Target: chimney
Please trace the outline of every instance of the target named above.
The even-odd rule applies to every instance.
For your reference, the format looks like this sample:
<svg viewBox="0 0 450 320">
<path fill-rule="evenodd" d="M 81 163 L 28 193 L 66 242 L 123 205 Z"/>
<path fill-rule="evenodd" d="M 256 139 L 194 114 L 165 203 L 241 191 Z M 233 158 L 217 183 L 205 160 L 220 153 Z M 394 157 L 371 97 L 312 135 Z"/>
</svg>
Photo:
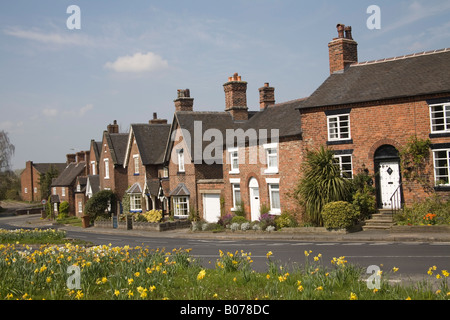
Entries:
<svg viewBox="0 0 450 320">
<path fill-rule="evenodd" d="M 157 114 L 155 111 L 153 114 L 153 119 L 149 121 L 150 126 L 151 125 L 156 124 L 167 124 L 167 120 L 165 119 L 158 119 Z"/>
<path fill-rule="evenodd" d="M 117 120 L 114 120 L 113 124 L 109 124 L 107 127 L 108 134 L 109 133 L 119 133 L 119 127 L 117 123 Z"/>
<path fill-rule="evenodd" d="M 193 103 L 194 99 L 190 97 L 190 90 L 188 89 L 179 89 L 177 93 L 177 98 L 178 99 L 174 100 L 175 106 L 175 110 L 178 111 L 193 111 Z"/>
<path fill-rule="evenodd" d="M 329 49 L 329 53 L 330 75 L 338 71 L 342 71 L 350 64 L 358 62 L 357 46 L 357 42 L 353 40 L 352 33 L 352 29 L 350 26 L 346 26 L 342 24 L 337 25 L 338 38 L 334 38 L 328 45 Z"/>
<path fill-rule="evenodd" d="M 275 104 L 275 88 L 269 86 L 269 83 L 265 83 L 263 87 L 259 88 L 260 98 L 260 109 L 263 110 L 269 106 Z"/>
<path fill-rule="evenodd" d="M 75 163 L 76 161 L 76 154 L 67 154 L 66 156 L 67 160 L 66 164 L 67 163 L 68 166 L 71 163 Z"/>
<path fill-rule="evenodd" d="M 76 155 L 76 162 L 79 163 L 85 161 L 86 161 L 85 156 L 85 151 L 79 151 L 81 152 L 77 152 Z"/>
<path fill-rule="evenodd" d="M 241 76 L 239 76 L 237 72 L 232 76 L 234 77 L 229 77 L 227 82 L 223 85 L 225 93 L 225 111 L 229 112 L 232 116 L 234 120 L 248 120 L 248 111 L 246 94 L 247 88 L 247 82 L 241 80 Z"/>
</svg>

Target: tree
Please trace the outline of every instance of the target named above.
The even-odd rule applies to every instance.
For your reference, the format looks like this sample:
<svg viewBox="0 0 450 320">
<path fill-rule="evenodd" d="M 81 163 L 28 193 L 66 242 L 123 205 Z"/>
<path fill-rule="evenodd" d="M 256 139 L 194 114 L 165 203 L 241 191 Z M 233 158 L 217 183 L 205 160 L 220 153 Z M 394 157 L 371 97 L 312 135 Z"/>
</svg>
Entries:
<svg viewBox="0 0 450 320">
<path fill-rule="evenodd" d="M 53 179 L 58 177 L 59 173 L 56 167 L 52 165 L 51 164 L 47 172 L 43 173 L 41 173 L 39 178 L 39 182 L 41 193 L 41 199 L 46 199 L 50 196 L 51 192 L 51 187 L 52 181 Z"/>
<path fill-rule="evenodd" d="M 110 190 L 102 190 L 93 195 L 86 203 L 85 210 L 85 214 L 90 216 L 94 220 L 100 216 L 110 216 L 110 212 L 114 211 L 117 198 L 115 194 Z"/>
<path fill-rule="evenodd" d="M 13 156 L 15 149 L 14 145 L 9 141 L 8 133 L 4 131 L 0 131 L 0 200 L 12 197 L 17 201 L 18 193 L 21 187 L 17 188 L 17 184 L 18 178 L 11 169 L 11 157 Z"/>
<path fill-rule="evenodd" d="M 0 172 L 2 172 L 9 171 L 11 163 L 10 162 L 13 155 L 15 151 L 15 147 L 10 141 L 8 135 L 8 133 L 2 130 L 1 132 L 0 130 Z"/>
<path fill-rule="evenodd" d="M 294 191 L 294 195 L 300 203 L 305 209 L 305 213 L 311 222 L 319 226 L 323 226 L 323 220 L 321 215 L 323 207 L 328 203 L 336 201 L 349 201 L 351 198 L 351 181 L 342 177 L 339 165 L 333 151 L 322 147 L 315 151 L 308 151 L 306 155 L 306 160 L 302 168 L 303 175 Z"/>
</svg>

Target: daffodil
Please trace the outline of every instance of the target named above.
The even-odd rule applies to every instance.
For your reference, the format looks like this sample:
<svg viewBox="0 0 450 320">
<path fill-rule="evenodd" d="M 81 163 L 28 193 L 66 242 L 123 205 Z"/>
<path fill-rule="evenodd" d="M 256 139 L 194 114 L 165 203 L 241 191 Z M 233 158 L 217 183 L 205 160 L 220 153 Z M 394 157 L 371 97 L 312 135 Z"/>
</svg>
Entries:
<svg viewBox="0 0 450 320">
<path fill-rule="evenodd" d="M 396 267 L 392 267 L 394 268 L 392 269 L 394 273 L 398 271 L 400 269 Z"/>
<path fill-rule="evenodd" d="M 203 269 L 202 269 L 197 276 L 197 280 L 202 280 L 206 275 L 206 271 Z"/>
<path fill-rule="evenodd" d="M 356 294 L 352 292 L 351 292 L 350 296 L 350 300 L 357 300 L 358 298 Z"/>
</svg>

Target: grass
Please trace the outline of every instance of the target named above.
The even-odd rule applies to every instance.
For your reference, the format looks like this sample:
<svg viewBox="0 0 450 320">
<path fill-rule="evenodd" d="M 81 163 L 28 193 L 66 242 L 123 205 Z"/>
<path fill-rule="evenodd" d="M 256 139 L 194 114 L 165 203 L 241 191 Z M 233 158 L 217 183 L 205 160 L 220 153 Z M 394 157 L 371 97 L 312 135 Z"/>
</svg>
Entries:
<svg viewBox="0 0 450 320">
<path fill-rule="evenodd" d="M 206 269 L 201 262 L 190 255 L 190 249 L 156 250 L 145 247 L 122 247 L 102 246 L 86 247 L 68 243 L 64 245 L 42 245 L 35 248 L 18 246 L 14 243 L 0 244 L 0 299 L 106 300 L 159 300 L 163 299 L 178 300 L 342 300 L 356 299 L 363 300 L 436 299 L 445 300 L 450 299 L 450 291 L 447 284 L 448 272 L 431 267 L 429 271 L 430 280 L 439 275 L 438 291 L 431 285 L 431 281 L 423 281 L 407 286 L 389 284 L 387 280 L 389 275 L 382 274 L 381 287 L 377 290 L 369 289 L 365 281 L 362 281 L 362 270 L 355 266 L 347 264 L 345 257 L 334 258 L 331 262 L 325 262 L 319 253 L 312 259 L 312 251 L 306 252 L 307 260 L 305 265 L 288 270 L 271 260 L 271 253 L 267 253 L 267 272 L 255 272 L 252 268 L 252 253 L 219 251 L 218 259 Z M 78 267 L 78 273 L 67 273 L 70 266 Z"/>
</svg>

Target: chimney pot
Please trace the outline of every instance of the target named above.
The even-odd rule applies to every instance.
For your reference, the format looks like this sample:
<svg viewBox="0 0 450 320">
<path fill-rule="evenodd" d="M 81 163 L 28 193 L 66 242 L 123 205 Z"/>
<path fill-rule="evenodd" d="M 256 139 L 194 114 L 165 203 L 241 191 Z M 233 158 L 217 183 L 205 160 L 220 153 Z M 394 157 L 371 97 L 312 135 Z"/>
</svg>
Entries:
<svg viewBox="0 0 450 320">
<path fill-rule="evenodd" d="M 344 33 L 345 25 L 341 24 L 338 24 L 337 27 L 338 34 L 338 38 L 344 38 Z"/>
<path fill-rule="evenodd" d="M 193 111 L 193 103 L 194 99 L 190 97 L 190 90 L 188 89 L 180 89 L 178 90 L 177 91 L 177 98 L 178 99 L 174 100 L 175 106 L 176 111 Z"/>
<path fill-rule="evenodd" d="M 265 83 L 263 87 L 259 89 L 260 97 L 260 109 L 263 110 L 269 106 L 275 104 L 275 88 L 269 86 L 269 83 Z"/>
<path fill-rule="evenodd" d="M 228 78 L 228 82 L 224 84 L 225 98 L 225 111 L 230 113 L 234 120 L 248 120 L 248 112 L 246 92 L 247 90 L 247 82 L 241 80 L 243 79 L 237 74 L 239 73 L 234 73 L 234 75 Z"/>
<path fill-rule="evenodd" d="M 358 61 L 357 46 L 357 42 L 353 40 L 352 33 L 351 34 L 352 29 L 350 26 L 346 26 L 342 24 L 337 24 L 338 36 L 337 40 L 335 37 L 328 45 L 329 49 L 329 55 L 330 75 L 337 71 L 343 71 L 349 65 Z"/>
</svg>

